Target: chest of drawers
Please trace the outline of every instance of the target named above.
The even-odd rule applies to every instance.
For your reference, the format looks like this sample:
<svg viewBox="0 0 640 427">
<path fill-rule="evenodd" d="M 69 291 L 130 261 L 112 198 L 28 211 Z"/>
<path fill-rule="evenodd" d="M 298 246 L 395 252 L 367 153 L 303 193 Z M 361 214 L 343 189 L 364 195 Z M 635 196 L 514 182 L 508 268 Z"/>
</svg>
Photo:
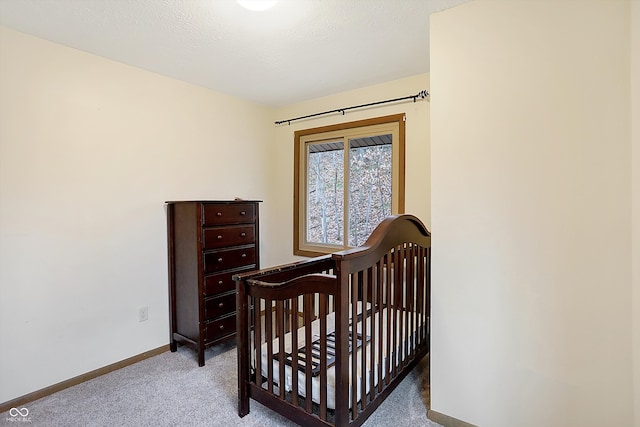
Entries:
<svg viewBox="0 0 640 427">
<path fill-rule="evenodd" d="M 247 270 L 259 269 L 259 201 L 177 201 L 167 202 L 170 311 L 170 351 L 176 351 L 178 343 L 189 345 L 196 350 L 199 367 L 204 365 L 204 350 L 208 347 L 236 337 L 236 303 L 234 274 Z"/>
</svg>

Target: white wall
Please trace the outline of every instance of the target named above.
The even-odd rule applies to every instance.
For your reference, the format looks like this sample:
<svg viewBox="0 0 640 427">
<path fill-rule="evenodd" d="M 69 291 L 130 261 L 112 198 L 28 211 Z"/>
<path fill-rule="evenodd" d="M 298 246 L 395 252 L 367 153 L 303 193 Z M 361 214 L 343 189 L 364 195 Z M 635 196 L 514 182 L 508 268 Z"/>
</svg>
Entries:
<svg viewBox="0 0 640 427">
<path fill-rule="evenodd" d="M 633 365 L 632 347 L 631 202 L 638 203 L 638 177 L 633 198 L 631 184 L 630 80 L 639 79 L 637 66 L 630 79 L 630 1 L 566 0 L 550 3 L 542 1 L 478 0 L 431 16 L 431 151 L 432 167 L 433 301 L 431 377 L 431 409 L 479 426 L 501 427 L 514 426 L 631 426 L 633 422 Z M 635 335 L 639 331 L 636 302 Z M 638 173 L 637 152 L 633 172 Z"/>
<path fill-rule="evenodd" d="M 430 160 L 429 133 L 429 101 L 425 99 L 421 100 L 380 105 L 372 108 L 348 110 L 345 115 L 333 114 L 294 122 L 275 127 L 275 142 L 271 155 L 273 170 L 272 192 L 270 196 L 270 202 L 279 213 L 273 219 L 271 230 L 264 230 L 265 240 L 269 241 L 271 251 L 263 254 L 263 265 L 275 265 L 296 259 L 293 254 L 293 165 L 294 131 L 382 116 L 402 113 L 406 113 L 405 211 L 414 214 L 423 220 L 428 228 L 430 223 L 430 186 L 429 165 Z M 378 85 L 341 93 L 278 109 L 276 113 L 276 121 L 346 107 L 413 95 L 429 88 L 429 74 L 423 74 Z"/>
<path fill-rule="evenodd" d="M 631 116 L 632 152 L 632 201 L 633 205 L 632 212 L 633 241 L 632 245 L 633 267 L 633 308 L 634 366 L 634 391 L 635 413 L 635 426 L 640 427 L 640 76 L 640 2 L 631 1 L 631 31 Z"/>
<path fill-rule="evenodd" d="M 267 192 L 268 163 L 263 162 L 273 138 L 273 110 L 2 28 L 0 30 L 0 343 L 0 402 L 4 402 L 53 384 L 168 343 L 168 297 L 166 247 L 166 222 L 164 201 L 184 199 L 262 198 Z M 140 323 L 136 320 L 139 306 L 149 307 L 149 321 Z"/>
</svg>

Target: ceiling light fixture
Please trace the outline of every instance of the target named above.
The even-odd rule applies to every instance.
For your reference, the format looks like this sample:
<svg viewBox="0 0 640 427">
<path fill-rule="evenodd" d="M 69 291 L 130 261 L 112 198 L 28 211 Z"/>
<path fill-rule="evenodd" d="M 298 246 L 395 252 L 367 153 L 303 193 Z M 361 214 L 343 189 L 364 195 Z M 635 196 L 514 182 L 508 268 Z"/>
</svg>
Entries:
<svg viewBox="0 0 640 427">
<path fill-rule="evenodd" d="M 274 6 L 277 2 L 277 0 L 236 0 L 240 5 L 250 10 L 255 11 L 263 11 L 269 9 Z"/>
</svg>

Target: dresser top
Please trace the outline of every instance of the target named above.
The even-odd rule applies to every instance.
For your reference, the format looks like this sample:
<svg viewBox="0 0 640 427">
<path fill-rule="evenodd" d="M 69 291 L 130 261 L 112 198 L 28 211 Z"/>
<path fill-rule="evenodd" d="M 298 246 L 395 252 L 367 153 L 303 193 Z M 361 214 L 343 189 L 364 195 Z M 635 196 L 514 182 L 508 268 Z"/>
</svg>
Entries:
<svg viewBox="0 0 640 427">
<path fill-rule="evenodd" d="M 166 204 L 194 203 L 206 203 L 227 204 L 253 203 L 259 203 L 263 200 L 182 200 L 180 201 L 165 201 Z"/>
</svg>

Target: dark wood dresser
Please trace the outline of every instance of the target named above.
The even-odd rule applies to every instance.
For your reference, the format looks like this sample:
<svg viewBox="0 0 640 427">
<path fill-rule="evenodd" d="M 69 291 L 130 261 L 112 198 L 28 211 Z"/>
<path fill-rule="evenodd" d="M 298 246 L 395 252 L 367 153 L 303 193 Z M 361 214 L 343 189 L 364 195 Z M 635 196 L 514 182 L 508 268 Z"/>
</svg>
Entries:
<svg viewBox="0 0 640 427">
<path fill-rule="evenodd" d="M 208 347 L 236 337 L 236 302 L 235 283 L 231 278 L 236 273 L 259 268 L 259 201 L 167 201 L 170 305 L 170 350 L 176 351 L 178 342 L 196 348 L 199 366 L 204 366 L 204 350 Z"/>
</svg>

